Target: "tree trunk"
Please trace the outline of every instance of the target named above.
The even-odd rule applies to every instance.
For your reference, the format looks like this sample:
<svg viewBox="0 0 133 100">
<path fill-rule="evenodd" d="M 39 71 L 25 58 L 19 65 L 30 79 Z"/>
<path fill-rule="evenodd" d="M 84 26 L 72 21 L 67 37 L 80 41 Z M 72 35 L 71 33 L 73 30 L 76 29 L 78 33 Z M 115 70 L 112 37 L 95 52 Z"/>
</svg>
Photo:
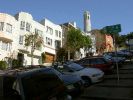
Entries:
<svg viewBox="0 0 133 100">
<path fill-rule="evenodd" d="M 70 50 L 68 50 L 68 60 L 70 60 Z"/>
<path fill-rule="evenodd" d="M 33 54 L 34 50 L 32 46 L 31 51 L 31 65 L 33 65 L 33 56 L 34 52 Z"/>
</svg>

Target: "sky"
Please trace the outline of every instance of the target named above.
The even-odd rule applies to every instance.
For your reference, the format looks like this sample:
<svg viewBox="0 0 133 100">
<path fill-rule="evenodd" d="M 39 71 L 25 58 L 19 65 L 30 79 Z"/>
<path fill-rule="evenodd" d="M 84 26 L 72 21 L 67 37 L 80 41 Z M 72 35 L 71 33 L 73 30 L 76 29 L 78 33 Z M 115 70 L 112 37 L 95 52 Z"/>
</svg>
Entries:
<svg viewBox="0 0 133 100">
<path fill-rule="evenodd" d="M 91 16 L 91 25 L 92 29 L 102 29 L 103 27 L 112 25 L 121 24 L 121 29 L 123 30 L 119 33 L 122 34 L 127 34 L 131 32 L 133 32 L 133 0 L 0 0 L 0 13 L 7 13 L 13 16 L 17 13 L 22 11 L 30 13 L 33 17 L 33 19 L 39 22 L 41 20 L 45 18 L 49 19 L 50 20 L 54 23 L 56 24 L 60 24 L 68 22 L 73 22 L 74 20 L 77 24 L 77 26 L 83 30 L 83 15 L 84 11 L 89 11 Z"/>
</svg>

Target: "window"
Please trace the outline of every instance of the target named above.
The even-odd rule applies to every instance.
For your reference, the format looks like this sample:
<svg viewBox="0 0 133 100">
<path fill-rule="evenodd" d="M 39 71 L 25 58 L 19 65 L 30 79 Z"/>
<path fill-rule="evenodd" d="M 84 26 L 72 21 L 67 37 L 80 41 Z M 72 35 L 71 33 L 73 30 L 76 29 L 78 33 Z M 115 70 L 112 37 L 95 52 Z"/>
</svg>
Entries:
<svg viewBox="0 0 133 100">
<path fill-rule="evenodd" d="M 10 33 L 12 33 L 12 25 L 8 23 L 7 23 L 6 27 L 6 31 Z"/>
<path fill-rule="evenodd" d="M 4 29 L 4 22 L 0 22 L 0 31 L 3 31 Z"/>
<path fill-rule="evenodd" d="M 52 39 L 51 39 L 47 37 L 46 38 L 46 44 L 51 45 L 52 45 Z"/>
<path fill-rule="evenodd" d="M 26 31 L 30 32 L 31 26 L 31 24 L 30 23 L 26 23 Z"/>
<path fill-rule="evenodd" d="M 11 49 L 11 43 L 7 43 L 2 41 L 2 44 L 1 49 L 6 51 L 10 51 Z"/>
<path fill-rule="evenodd" d="M 61 39 L 61 32 L 59 30 L 59 36 Z"/>
<path fill-rule="evenodd" d="M 20 29 L 24 30 L 25 26 L 25 22 L 23 21 L 21 21 L 20 28 Z"/>
<path fill-rule="evenodd" d="M 46 29 L 47 27 L 46 32 L 47 32 L 51 34 L 52 36 L 53 32 L 53 29 L 51 27 L 47 26 Z"/>
<path fill-rule="evenodd" d="M 19 44 L 23 45 L 21 44 L 23 44 L 23 40 L 24 36 L 20 35 L 19 40 Z"/>
<path fill-rule="evenodd" d="M 55 40 L 55 48 L 57 49 L 61 47 L 61 41 L 57 40 Z"/>
<path fill-rule="evenodd" d="M 43 33 L 44 32 L 40 30 L 35 28 L 35 33 L 39 33 L 37 34 L 42 35 Z"/>
<path fill-rule="evenodd" d="M 55 36 L 58 37 L 58 30 L 55 30 Z"/>
</svg>

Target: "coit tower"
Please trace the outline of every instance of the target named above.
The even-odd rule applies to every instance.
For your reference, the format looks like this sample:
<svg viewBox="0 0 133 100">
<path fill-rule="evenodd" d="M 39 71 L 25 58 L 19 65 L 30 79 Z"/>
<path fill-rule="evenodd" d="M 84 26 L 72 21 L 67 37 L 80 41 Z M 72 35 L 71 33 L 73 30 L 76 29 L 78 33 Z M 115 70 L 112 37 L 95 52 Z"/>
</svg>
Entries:
<svg viewBox="0 0 133 100">
<path fill-rule="evenodd" d="M 85 11 L 84 14 L 84 32 L 86 32 L 86 33 L 91 31 L 91 27 L 90 14 L 88 11 Z"/>
</svg>

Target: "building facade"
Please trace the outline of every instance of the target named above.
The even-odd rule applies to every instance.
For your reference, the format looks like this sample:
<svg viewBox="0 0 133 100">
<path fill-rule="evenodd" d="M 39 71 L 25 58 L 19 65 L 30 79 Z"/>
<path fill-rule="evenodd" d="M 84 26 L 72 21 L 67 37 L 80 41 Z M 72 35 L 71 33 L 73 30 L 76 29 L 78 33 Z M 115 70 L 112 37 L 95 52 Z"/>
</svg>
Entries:
<svg viewBox="0 0 133 100">
<path fill-rule="evenodd" d="M 30 65 L 31 63 L 31 47 L 26 47 L 25 44 L 25 35 L 28 34 L 32 34 L 37 33 L 41 36 L 43 37 L 44 43 L 40 49 L 36 49 L 34 53 L 34 64 L 40 64 L 41 62 L 41 54 L 45 52 L 46 56 L 45 62 L 53 62 L 54 58 L 55 60 L 56 52 L 56 48 L 62 45 L 62 30 L 61 26 L 55 24 L 47 19 L 45 19 L 40 22 L 35 21 L 32 16 L 31 14 L 24 12 L 20 12 L 14 16 L 8 15 L 10 14 L 0 13 L 0 60 L 7 60 L 9 63 L 9 59 L 16 59 L 20 61 L 24 65 Z"/>
</svg>

